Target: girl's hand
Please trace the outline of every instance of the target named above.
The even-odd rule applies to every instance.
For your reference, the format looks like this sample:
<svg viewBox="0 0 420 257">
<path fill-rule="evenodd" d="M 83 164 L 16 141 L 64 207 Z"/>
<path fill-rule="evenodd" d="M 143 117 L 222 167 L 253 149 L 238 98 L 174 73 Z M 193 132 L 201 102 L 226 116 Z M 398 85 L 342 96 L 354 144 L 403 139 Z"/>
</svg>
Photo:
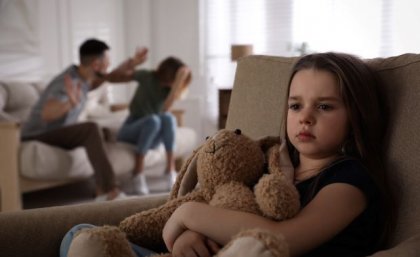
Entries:
<svg viewBox="0 0 420 257">
<path fill-rule="evenodd" d="M 186 203 L 177 208 L 168 220 L 164 226 L 162 234 L 165 244 L 169 251 L 172 251 L 175 242 L 180 235 L 184 233 L 187 229 L 183 221 L 183 217 L 186 217 L 186 208 L 188 208 L 187 203 Z"/>
<path fill-rule="evenodd" d="M 216 243 L 202 235 L 196 232 L 190 230 L 186 230 L 177 238 L 173 246 L 172 255 L 174 257 L 210 257 L 217 253 L 220 249 Z"/>
<path fill-rule="evenodd" d="M 78 105 L 80 101 L 81 95 L 81 84 L 80 80 L 76 86 L 75 87 L 70 76 L 70 75 L 66 74 L 64 78 L 65 89 L 69 100 L 68 100 L 72 108 Z"/>
</svg>

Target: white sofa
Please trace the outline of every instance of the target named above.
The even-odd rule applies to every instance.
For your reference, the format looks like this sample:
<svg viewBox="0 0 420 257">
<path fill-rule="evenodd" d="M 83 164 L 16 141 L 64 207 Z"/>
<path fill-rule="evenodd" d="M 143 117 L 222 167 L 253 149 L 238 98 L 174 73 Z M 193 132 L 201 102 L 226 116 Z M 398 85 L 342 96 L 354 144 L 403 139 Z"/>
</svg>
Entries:
<svg viewBox="0 0 420 257">
<path fill-rule="evenodd" d="M 69 151 L 48 145 L 38 141 L 19 142 L 19 132 L 20 126 L 27 118 L 40 93 L 45 87 L 45 83 L 9 82 L 0 81 L 0 121 L 2 125 L 0 129 L 0 151 L 5 157 L 8 152 L 12 156 L 16 154 L 17 165 L 7 164 L 3 162 L 14 162 L 14 159 L 0 159 L 1 174 L 6 178 L 0 180 L 1 210 L 8 209 L 19 209 L 21 205 L 19 201 L 20 194 L 57 186 L 92 177 L 93 171 L 83 146 Z M 107 137 L 112 139 L 106 142 L 107 153 L 118 179 L 123 187 L 128 180 L 134 167 L 135 162 L 133 149 L 130 145 L 112 140 L 113 136 L 119 128 L 127 115 L 127 111 L 112 112 L 104 97 L 107 93 L 102 88 L 89 93 L 89 99 L 84 113 L 80 120 L 89 120 L 97 122 L 101 127 L 107 128 Z M 151 192 L 162 192 L 165 187 L 162 177 L 165 165 L 165 153 L 162 145 L 156 149 L 148 152 L 145 161 L 145 173 Z M 188 127 L 178 126 L 176 133 L 176 150 L 175 155 L 179 166 L 183 159 L 189 155 L 196 146 L 196 132 Z M 15 187 L 1 185 L 14 176 L 18 181 Z M 9 152 L 14 150 L 10 143 L 17 142 L 17 153 Z M 9 201 L 15 202 L 6 204 L 10 207 L 3 206 Z M 14 141 L 9 137 L 15 137 Z"/>
</svg>

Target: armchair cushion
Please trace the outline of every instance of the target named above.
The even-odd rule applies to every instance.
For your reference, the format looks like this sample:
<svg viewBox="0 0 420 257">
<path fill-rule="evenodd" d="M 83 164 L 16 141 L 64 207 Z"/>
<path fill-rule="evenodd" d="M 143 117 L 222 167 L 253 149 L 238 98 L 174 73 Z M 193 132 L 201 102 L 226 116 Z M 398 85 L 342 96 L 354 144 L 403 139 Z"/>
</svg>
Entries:
<svg viewBox="0 0 420 257">
<path fill-rule="evenodd" d="M 24 121 L 28 116 L 32 106 L 35 104 L 39 97 L 39 92 L 37 89 L 37 87 L 30 83 L 20 82 L 6 82 L 8 83 L 3 83 L 2 87 L 7 93 L 7 100 L 4 106 L 4 111 L 15 117 L 19 119 L 19 121 Z"/>
<path fill-rule="evenodd" d="M 417 257 L 419 252 L 420 240 L 420 233 L 416 234 L 418 235 L 409 238 L 393 248 L 386 250 L 377 252 L 369 257 Z"/>
</svg>

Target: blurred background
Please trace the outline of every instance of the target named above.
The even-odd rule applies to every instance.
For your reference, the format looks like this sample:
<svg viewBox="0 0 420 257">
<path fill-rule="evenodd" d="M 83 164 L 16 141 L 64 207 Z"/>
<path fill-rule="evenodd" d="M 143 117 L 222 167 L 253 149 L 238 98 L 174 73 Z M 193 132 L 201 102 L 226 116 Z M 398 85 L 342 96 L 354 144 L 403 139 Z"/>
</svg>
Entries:
<svg viewBox="0 0 420 257">
<path fill-rule="evenodd" d="M 0 0 L 0 80 L 37 81 L 47 81 L 71 63 L 78 63 L 78 45 L 87 38 L 96 37 L 106 41 L 111 47 L 112 68 L 133 53 L 137 46 L 149 47 L 149 59 L 142 67 L 154 68 L 161 60 L 169 55 L 179 56 L 191 67 L 194 77 L 188 96 L 177 103 L 177 108 L 185 109 L 185 124 L 195 130 L 201 139 L 218 129 L 219 104 L 219 91 L 232 88 L 236 63 L 231 54 L 232 45 L 246 45 L 251 47 L 252 54 L 294 56 L 312 52 L 333 51 L 349 52 L 365 58 L 392 56 L 408 52 L 420 52 L 420 34 L 416 31 L 420 26 L 420 2 L 411 0 L 226 0 Z M 124 87 L 107 86 L 105 90 L 111 104 L 127 103 L 131 98 L 135 85 Z"/>
</svg>

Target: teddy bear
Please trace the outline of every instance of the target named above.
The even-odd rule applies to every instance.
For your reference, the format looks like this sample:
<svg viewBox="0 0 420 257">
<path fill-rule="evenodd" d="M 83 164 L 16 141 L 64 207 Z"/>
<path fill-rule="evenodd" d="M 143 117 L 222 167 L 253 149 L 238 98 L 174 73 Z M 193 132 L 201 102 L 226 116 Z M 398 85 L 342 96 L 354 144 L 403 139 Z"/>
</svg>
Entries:
<svg viewBox="0 0 420 257">
<path fill-rule="evenodd" d="M 277 220 L 287 219 L 295 215 L 300 208 L 299 195 L 293 184 L 293 168 L 287 153 L 287 149 L 278 137 L 268 137 L 258 140 L 254 140 L 243 134 L 239 129 L 233 130 L 223 129 L 207 139 L 187 160 L 179 173 L 175 184 L 166 203 L 158 207 L 134 214 L 124 219 L 118 227 L 108 226 L 99 227 L 82 231 L 74 238 L 69 253 L 73 252 L 80 256 L 98 256 L 94 254 L 100 252 L 100 256 L 135 256 L 130 249 L 129 241 L 136 244 L 154 251 L 163 253 L 167 252 L 162 236 L 162 231 L 166 222 L 177 207 L 186 202 L 193 201 L 206 203 L 214 206 L 253 213 Z M 242 248 L 248 245 L 247 240 L 257 240 L 252 246 L 261 246 L 247 252 L 262 250 L 269 253 L 273 256 L 283 257 L 288 255 L 287 245 L 281 236 L 258 230 L 252 230 L 241 233 L 222 249 L 217 256 L 236 256 L 231 254 L 239 244 Z M 172 256 L 163 254 L 161 256 Z"/>
</svg>

